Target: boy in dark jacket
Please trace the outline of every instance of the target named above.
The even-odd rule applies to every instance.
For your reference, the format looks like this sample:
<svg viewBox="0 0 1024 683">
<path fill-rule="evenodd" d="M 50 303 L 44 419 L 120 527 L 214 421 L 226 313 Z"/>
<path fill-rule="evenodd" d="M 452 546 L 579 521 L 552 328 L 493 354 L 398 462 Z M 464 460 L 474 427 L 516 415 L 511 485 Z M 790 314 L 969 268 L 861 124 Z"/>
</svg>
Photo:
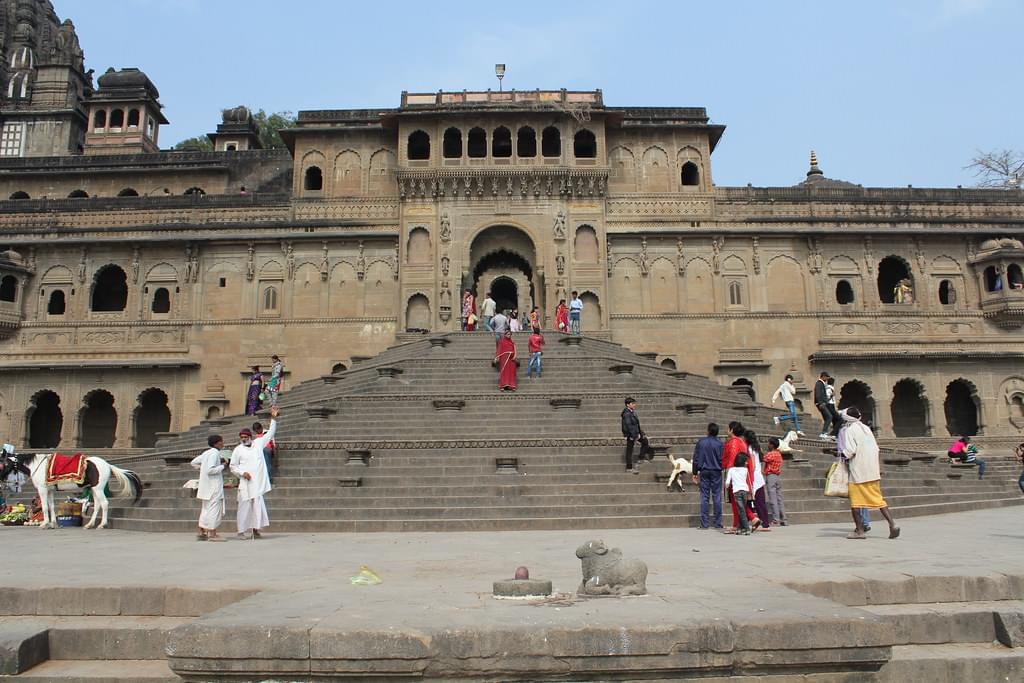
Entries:
<svg viewBox="0 0 1024 683">
<path fill-rule="evenodd" d="M 642 460 L 646 457 L 653 460 L 653 451 L 646 436 L 641 429 L 639 419 L 635 412 L 636 400 L 629 396 L 625 400 L 625 407 L 621 415 L 623 435 L 626 439 L 625 455 L 626 465 L 626 471 L 635 474 L 639 474 L 639 469 L 633 464 L 633 450 L 635 442 L 639 440 L 641 445 L 641 449 L 637 459 Z"/>
</svg>

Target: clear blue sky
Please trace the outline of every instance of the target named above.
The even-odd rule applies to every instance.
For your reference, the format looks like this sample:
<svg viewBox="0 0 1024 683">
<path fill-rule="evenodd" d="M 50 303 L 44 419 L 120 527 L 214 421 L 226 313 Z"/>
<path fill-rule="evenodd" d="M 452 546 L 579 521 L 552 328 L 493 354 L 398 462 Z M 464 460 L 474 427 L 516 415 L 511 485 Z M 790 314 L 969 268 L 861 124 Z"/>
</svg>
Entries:
<svg viewBox="0 0 1024 683">
<path fill-rule="evenodd" d="M 497 88 L 492 65 L 507 63 L 506 89 L 601 88 L 610 106 L 702 106 L 727 130 L 713 158 L 714 180 L 718 185 L 789 185 L 803 179 L 810 149 L 816 149 L 825 174 L 869 186 L 949 186 L 974 184 L 971 174 L 963 169 L 978 149 L 1024 148 L 1021 122 L 1024 111 L 1024 3 L 1019 0 L 712 1 L 552 2 L 345 2 L 341 0 L 52 0 L 60 17 L 74 20 L 90 68 L 101 74 L 108 67 L 140 66 L 157 85 L 170 124 L 161 131 L 162 146 L 215 130 L 222 108 L 242 103 L 267 111 L 398 106 L 400 92 Z"/>
</svg>

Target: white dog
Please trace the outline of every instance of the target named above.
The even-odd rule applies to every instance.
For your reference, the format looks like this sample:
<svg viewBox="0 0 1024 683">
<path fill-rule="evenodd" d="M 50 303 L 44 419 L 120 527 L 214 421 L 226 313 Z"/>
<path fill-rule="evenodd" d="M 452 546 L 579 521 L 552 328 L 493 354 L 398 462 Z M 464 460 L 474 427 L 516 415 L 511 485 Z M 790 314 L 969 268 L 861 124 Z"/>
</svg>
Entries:
<svg viewBox="0 0 1024 683">
<path fill-rule="evenodd" d="M 782 454 L 791 453 L 803 452 L 799 449 L 792 448 L 792 446 L 798 439 L 797 431 L 791 430 L 780 440 L 780 444 L 778 449 Z"/>
<path fill-rule="evenodd" d="M 665 455 L 672 465 L 673 469 L 667 484 L 667 488 L 671 490 L 673 484 L 678 481 L 681 491 L 684 490 L 681 476 L 683 473 L 692 474 L 692 463 L 683 457 L 675 458 L 670 454 Z"/>
</svg>

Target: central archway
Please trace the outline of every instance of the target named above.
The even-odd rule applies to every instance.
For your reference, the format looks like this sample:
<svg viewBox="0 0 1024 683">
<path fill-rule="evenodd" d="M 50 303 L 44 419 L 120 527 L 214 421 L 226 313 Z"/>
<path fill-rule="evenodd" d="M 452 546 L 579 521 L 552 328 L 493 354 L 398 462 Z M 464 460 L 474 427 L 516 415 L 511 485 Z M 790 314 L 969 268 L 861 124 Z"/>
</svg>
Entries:
<svg viewBox="0 0 1024 683">
<path fill-rule="evenodd" d="M 537 259 L 534 241 L 523 229 L 509 225 L 496 225 L 481 230 L 470 243 L 468 258 L 469 269 L 462 284 L 464 289 L 472 289 L 480 300 L 490 291 L 499 309 L 517 309 L 521 313 L 535 307 L 544 310 L 542 277 L 537 271 Z"/>
</svg>

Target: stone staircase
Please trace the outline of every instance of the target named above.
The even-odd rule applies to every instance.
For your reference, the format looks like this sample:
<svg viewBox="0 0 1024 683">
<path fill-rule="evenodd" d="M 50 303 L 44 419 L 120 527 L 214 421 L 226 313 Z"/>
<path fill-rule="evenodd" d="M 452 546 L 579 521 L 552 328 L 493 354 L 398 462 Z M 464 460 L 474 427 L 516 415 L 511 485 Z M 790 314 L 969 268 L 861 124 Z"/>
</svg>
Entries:
<svg viewBox="0 0 1024 683">
<path fill-rule="evenodd" d="M 518 392 L 498 392 L 496 372 L 490 365 L 494 347 L 493 336 L 483 333 L 449 333 L 400 343 L 340 374 L 303 382 L 280 397 L 282 416 L 277 438 L 279 466 L 268 502 L 274 532 L 489 530 L 695 526 L 700 518 L 697 488 L 688 482 L 685 493 L 667 490 L 663 478 L 671 469 L 661 454 L 637 476 L 624 472 L 619 415 L 626 395 L 635 396 L 644 430 L 659 449 L 688 457 L 710 420 L 724 426 L 737 419 L 760 434 L 763 444 L 771 434 L 782 435 L 770 418 L 778 413 L 700 375 L 665 371 L 653 360 L 601 339 L 547 335 L 543 379 L 526 380 L 526 334 L 517 339 L 522 361 Z M 1024 503 L 1016 487 L 1017 470 L 1010 458 L 990 458 L 990 474 L 981 482 L 970 472 L 905 451 L 885 449 L 883 491 L 899 517 Z M 165 437 L 150 455 L 120 461 L 138 471 L 148 486 L 141 503 L 133 507 L 115 502 L 110 513 L 113 527 L 152 531 L 193 530 L 199 507 L 180 486 L 195 473 L 186 463 L 205 448 L 206 435 L 220 432 L 233 445 L 238 430 L 261 417 L 240 416 L 204 423 L 186 432 Z M 792 522 L 846 521 L 850 517 L 845 501 L 822 497 L 823 476 L 831 462 L 826 443 L 805 438 L 796 446 L 804 450 L 783 469 L 786 509 Z M 228 529 L 232 528 L 234 494 L 228 490 Z"/>
</svg>

